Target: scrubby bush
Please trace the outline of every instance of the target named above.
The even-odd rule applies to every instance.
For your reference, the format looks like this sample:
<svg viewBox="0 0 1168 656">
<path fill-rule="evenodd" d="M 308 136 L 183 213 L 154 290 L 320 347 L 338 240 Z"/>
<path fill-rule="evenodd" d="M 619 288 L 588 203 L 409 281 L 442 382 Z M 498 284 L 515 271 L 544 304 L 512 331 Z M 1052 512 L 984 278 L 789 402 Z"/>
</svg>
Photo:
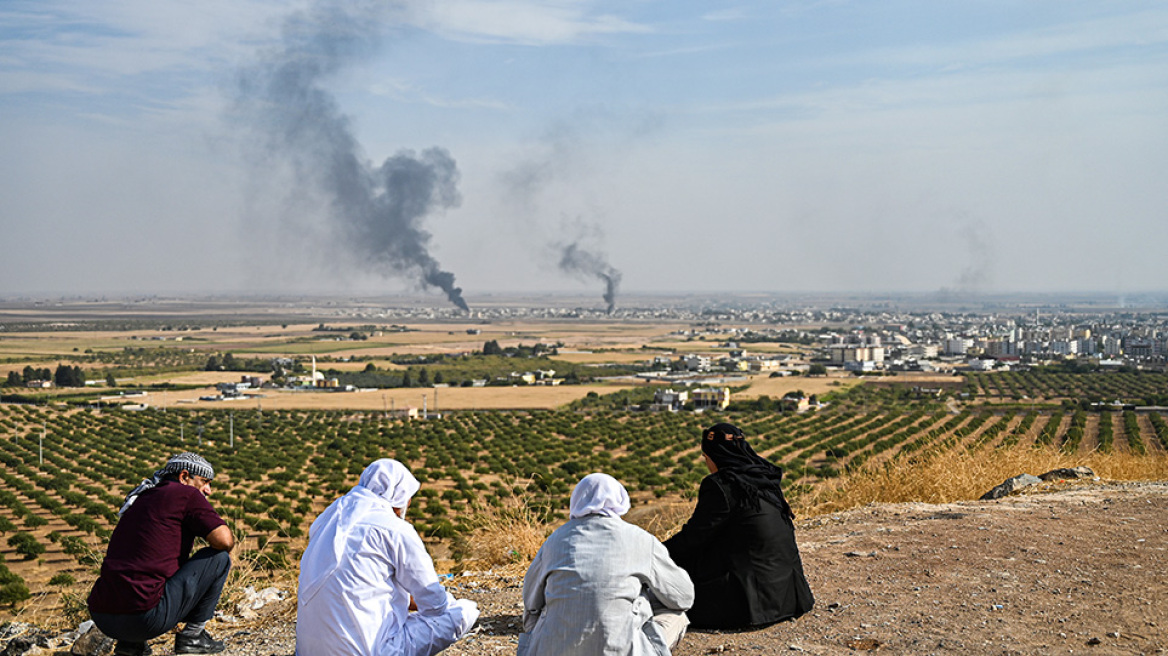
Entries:
<svg viewBox="0 0 1168 656">
<path fill-rule="evenodd" d="M 52 576 L 48 581 L 48 585 L 53 586 L 66 586 L 75 584 L 75 578 L 70 574 L 63 571 Z"/>
<path fill-rule="evenodd" d="M 25 532 L 18 532 L 8 538 L 7 542 L 9 546 L 14 548 L 16 552 L 24 557 L 24 560 L 32 560 L 45 552 L 46 548 L 32 534 Z"/>
</svg>

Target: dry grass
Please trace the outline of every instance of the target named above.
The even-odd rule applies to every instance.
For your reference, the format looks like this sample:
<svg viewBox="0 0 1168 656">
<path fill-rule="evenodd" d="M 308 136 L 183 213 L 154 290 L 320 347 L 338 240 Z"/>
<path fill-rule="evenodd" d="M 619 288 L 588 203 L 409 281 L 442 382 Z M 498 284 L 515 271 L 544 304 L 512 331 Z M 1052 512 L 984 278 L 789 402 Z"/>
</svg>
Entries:
<svg viewBox="0 0 1168 656">
<path fill-rule="evenodd" d="M 676 534 L 691 516 L 696 505 L 696 501 L 674 501 L 650 505 L 636 508 L 625 516 L 625 520 L 643 529 L 652 534 L 659 540 L 663 541 Z"/>
<path fill-rule="evenodd" d="M 244 588 L 251 587 L 257 591 L 270 587 L 275 587 L 288 593 L 283 603 L 267 605 L 260 612 L 261 616 L 250 620 L 240 619 L 230 626 L 237 628 L 262 624 L 274 618 L 292 621 L 295 615 L 299 568 L 296 561 L 290 559 L 284 567 L 266 568 L 262 566 L 263 555 L 252 552 L 245 554 L 235 554 L 232 558 L 232 567 L 222 593 L 219 608 L 228 615 L 236 615 L 238 604 L 245 600 Z"/>
<path fill-rule="evenodd" d="M 1168 456 L 1157 456 L 1094 452 L 1067 456 L 1056 447 L 1033 448 L 1026 447 L 972 453 L 960 448 L 922 457 L 898 459 L 863 467 L 858 471 L 824 483 L 798 498 L 795 504 L 799 516 L 811 516 L 840 511 L 873 503 L 921 502 L 940 503 L 976 499 L 1006 479 L 1025 473 L 1038 475 L 1057 468 L 1084 466 L 1091 468 L 1100 478 L 1112 480 L 1168 480 Z"/>
<path fill-rule="evenodd" d="M 532 495 L 525 493 L 504 499 L 501 506 L 477 504 L 472 520 L 475 527 L 468 535 L 457 537 L 454 549 L 461 563 L 489 567 L 517 563 L 530 563 L 554 527 L 543 520 L 540 512 L 533 507 L 535 499 Z"/>
</svg>

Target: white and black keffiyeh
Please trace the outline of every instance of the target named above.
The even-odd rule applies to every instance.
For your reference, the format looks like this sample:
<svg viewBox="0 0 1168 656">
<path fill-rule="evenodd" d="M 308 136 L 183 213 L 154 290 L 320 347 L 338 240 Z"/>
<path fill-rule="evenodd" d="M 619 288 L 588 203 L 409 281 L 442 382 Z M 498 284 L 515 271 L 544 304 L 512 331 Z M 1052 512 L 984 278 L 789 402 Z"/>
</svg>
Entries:
<svg viewBox="0 0 1168 656">
<path fill-rule="evenodd" d="M 132 505 L 138 496 L 144 492 L 157 486 L 167 475 L 180 473 L 185 470 L 191 475 L 203 477 L 210 480 L 214 478 L 214 470 L 210 463 L 200 455 L 190 452 L 185 452 L 174 456 L 166 462 L 163 468 L 157 471 L 149 478 L 144 480 L 128 494 L 121 508 L 118 513 L 119 517 Z"/>
</svg>

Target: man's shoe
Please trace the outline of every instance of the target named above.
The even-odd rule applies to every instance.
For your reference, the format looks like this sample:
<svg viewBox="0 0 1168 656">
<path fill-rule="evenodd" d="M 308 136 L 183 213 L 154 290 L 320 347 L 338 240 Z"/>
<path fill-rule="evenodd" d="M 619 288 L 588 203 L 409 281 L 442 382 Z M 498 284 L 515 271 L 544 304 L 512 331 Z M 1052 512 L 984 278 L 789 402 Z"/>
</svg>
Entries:
<svg viewBox="0 0 1168 656">
<path fill-rule="evenodd" d="M 113 656 L 150 656 L 152 650 L 147 643 L 143 642 L 118 641 L 113 652 Z"/>
<path fill-rule="evenodd" d="M 194 637 L 186 636 L 180 633 L 175 635 L 175 645 L 174 650 L 175 654 L 211 654 L 218 653 L 224 650 L 226 646 L 224 641 L 215 640 L 205 629 L 198 636 Z"/>
</svg>

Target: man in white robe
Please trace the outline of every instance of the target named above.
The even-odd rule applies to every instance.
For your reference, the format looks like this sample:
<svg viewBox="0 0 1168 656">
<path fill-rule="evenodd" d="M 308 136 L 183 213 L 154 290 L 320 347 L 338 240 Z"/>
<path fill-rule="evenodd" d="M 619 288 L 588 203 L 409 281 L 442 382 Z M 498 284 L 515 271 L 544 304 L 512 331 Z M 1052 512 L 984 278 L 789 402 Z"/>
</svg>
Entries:
<svg viewBox="0 0 1168 656">
<path fill-rule="evenodd" d="M 310 540 L 300 565 L 296 656 L 432 656 L 454 643 L 468 632 L 480 614 L 474 601 L 457 600 L 442 587 L 431 559 L 415 529 L 404 518 L 409 501 L 419 488 L 419 483 L 400 462 L 382 458 L 366 467 L 357 485 L 330 506 L 313 522 L 309 534 Z M 418 612 L 410 613 L 411 596 Z"/>
<path fill-rule="evenodd" d="M 694 601 L 694 589 L 688 574 L 671 560 L 666 549 L 653 535 L 620 519 L 631 507 L 626 489 L 610 475 L 597 473 L 586 476 L 573 490 L 570 503 L 570 520 L 547 539 L 526 573 L 523 591 L 525 633 L 520 636 L 518 656 L 668 656 L 683 635 L 688 622 L 684 612 Z"/>
</svg>

